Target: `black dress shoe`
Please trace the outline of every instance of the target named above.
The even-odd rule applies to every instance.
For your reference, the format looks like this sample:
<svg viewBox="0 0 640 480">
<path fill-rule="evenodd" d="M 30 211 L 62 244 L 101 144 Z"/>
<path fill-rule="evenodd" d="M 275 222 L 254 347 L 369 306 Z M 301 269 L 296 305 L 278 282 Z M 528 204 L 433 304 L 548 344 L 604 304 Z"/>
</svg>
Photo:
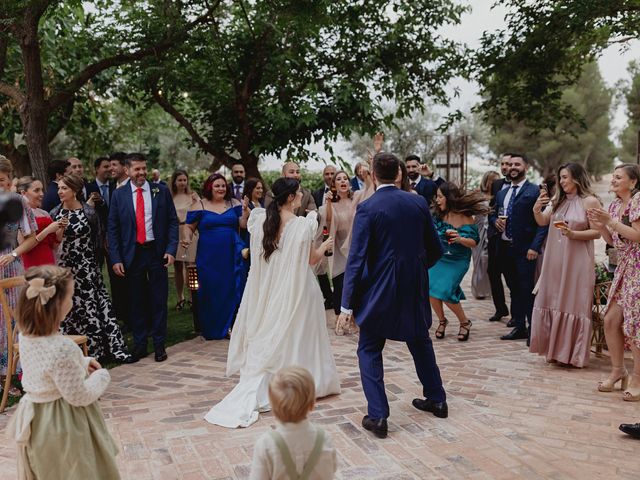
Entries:
<svg viewBox="0 0 640 480">
<path fill-rule="evenodd" d="M 148 356 L 148 354 L 146 346 L 144 347 L 136 347 L 130 357 L 132 359 L 129 361 L 125 361 L 125 363 L 134 363 L 147 356 Z"/>
<path fill-rule="evenodd" d="M 164 346 L 159 346 L 155 347 L 155 361 L 157 362 L 161 362 L 166 361 L 168 357 Z"/>
<path fill-rule="evenodd" d="M 500 337 L 502 341 L 503 340 L 511 340 L 528 339 L 528 334 L 526 330 L 522 330 L 516 327 L 509 333 Z"/>
<path fill-rule="evenodd" d="M 372 432 L 376 437 L 381 438 L 386 438 L 388 431 L 388 425 L 386 419 L 372 419 L 367 415 L 363 417 L 362 426 L 367 430 Z"/>
<path fill-rule="evenodd" d="M 500 313 L 496 312 L 493 316 L 489 318 L 490 323 L 491 322 L 495 322 L 500 321 L 503 317 L 508 316 L 508 313 Z"/>
<path fill-rule="evenodd" d="M 423 399 L 417 398 L 412 401 L 412 405 L 416 408 L 420 410 L 433 413 L 435 417 L 442 418 L 448 418 L 448 406 L 446 401 L 440 402 L 436 402 L 432 400 L 428 399 Z"/>
<path fill-rule="evenodd" d="M 621 431 L 633 437 L 633 438 L 640 439 L 640 423 L 635 423 L 637 424 L 621 424 L 619 427 L 620 431 Z"/>
<path fill-rule="evenodd" d="M 139 358 L 133 355 L 130 355 L 121 361 L 124 364 L 131 364 L 135 363 L 139 361 Z"/>
<path fill-rule="evenodd" d="M 512 319 L 511 319 L 507 322 L 506 326 L 509 328 L 515 328 L 516 326 L 515 321 Z"/>
</svg>

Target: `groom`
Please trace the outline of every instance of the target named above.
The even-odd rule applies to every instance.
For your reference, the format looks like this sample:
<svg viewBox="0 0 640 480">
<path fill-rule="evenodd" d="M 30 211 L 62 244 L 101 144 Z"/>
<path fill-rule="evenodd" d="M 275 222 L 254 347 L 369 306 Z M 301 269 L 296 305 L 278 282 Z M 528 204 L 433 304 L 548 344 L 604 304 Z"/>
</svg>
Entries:
<svg viewBox="0 0 640 480">
<path fill-rule="evenodd" d="M 428 269 L 442 256 L 442 248 L 433 224 L 428 205 L 423 197 L 400 190 L 393 185 L 399 170 L 399 160 L 390 153 L 378 153 L 373 160 L 373 178 L 377 186 L 376 194 L 358 206 L 353 227 L 351 247 L 345 273 L 340 321 L 344 322 L 353 314 L 360 329 L 358 355 L 362 384 L 368 404 L 368 414 L 363 418 L 362 426 L 381 439 L 387 437 L 389 408 L 384 386 L 382 352 L 387 339 L 406 342 L 414 361 L 417 374 L 423 386 L 424 399 L 413 399 L 413 406 L 441 418 L 449 416 L 446 397 L 428 330 L 432 323 L 429 299 L 429 286 Z"/>
<path fill-rule="evenodd" d="M 108 223 L 108 238 L 110 258 L 113 271 L 118 277 L 125 277 L 131 300 L 130 309 L 134 343 L 133 362 L 147 356 L 147 336 L 152 336 L 156 362 L 167 360 L 165 341 L 167 327 L 168 276 L 167 269 L 174 262 L 178 243 L 178 232 L 179 224 L 171 194 L 165 185 L 147 182 L 146 158 L 141 153 L 132 153 L 124 157 L 130 179 L 129 183 L 114 191 L 111 200 Z"/>
</svg>

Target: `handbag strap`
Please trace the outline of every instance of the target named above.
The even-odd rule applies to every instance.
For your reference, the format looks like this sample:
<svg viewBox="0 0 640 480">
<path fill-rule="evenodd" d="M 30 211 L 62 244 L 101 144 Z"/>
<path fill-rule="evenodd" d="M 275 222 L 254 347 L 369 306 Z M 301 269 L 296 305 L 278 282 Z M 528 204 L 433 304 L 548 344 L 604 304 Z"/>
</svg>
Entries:
<svg viewBox="0 0 640 480">
<path fill-rule="evenodd" d="M 297 470 L 286 443 L 280 434 L 274 430 L 270 431 L 270 435 L 276 444 L 279 451 L 288 476 L 292 480 L 307 480 L 318 462 L 319 461 L 324 443 L 324 431 L 318 428 L 314 445 L 310 455 L 306 462 L 302 473 L 298 474 Z"/>
</svg>

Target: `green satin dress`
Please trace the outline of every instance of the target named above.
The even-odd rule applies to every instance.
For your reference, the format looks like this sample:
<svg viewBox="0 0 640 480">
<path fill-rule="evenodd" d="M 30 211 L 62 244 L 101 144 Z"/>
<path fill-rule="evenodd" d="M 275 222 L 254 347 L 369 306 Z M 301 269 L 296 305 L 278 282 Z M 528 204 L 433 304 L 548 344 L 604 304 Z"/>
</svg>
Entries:
<svg viewBox="0 0 640 480">
<path fill-rule="evenodd" d="M 473 250 L 457 243 L 447 244 L 446 230 L 455 228 L 447 222 L 434 218 L 434 223 L 445 253 L 437 263 L 429 269 L 429 296 L 455 305 L 466 298 L 460 286 L 463 279 L 469 268 Z M 476 224 L 468 224 L 456 229 L 461 237 L 469 238 L 479 242 L 479 234 Z"/>
</svg>

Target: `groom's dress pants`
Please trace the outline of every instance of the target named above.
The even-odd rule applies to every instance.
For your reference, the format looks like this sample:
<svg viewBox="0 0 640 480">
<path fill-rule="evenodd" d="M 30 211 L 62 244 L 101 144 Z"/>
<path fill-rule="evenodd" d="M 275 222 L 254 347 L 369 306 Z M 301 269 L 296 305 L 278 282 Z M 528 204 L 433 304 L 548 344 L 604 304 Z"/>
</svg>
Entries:
<svg viewBox="0 0 640 480">
<path fill-rule="evenodd" d="M 382 351 L 385 345 L 386 339 L 361 327 L 359 337 L 358 352 L 359 366 L 363 388 L 368 404 L 368 415 L 373 419 L 380 419 L 389 417 L 389 407 L 385 390 Z M 431 339 L 427 334 L 426 338 L 415 339 L 406 343 L 413 358 L 417 375 L 423 386 L 423 396 L 436 402 L 446 401 L 446 395 L 444 390 Z"/>
</svg>

